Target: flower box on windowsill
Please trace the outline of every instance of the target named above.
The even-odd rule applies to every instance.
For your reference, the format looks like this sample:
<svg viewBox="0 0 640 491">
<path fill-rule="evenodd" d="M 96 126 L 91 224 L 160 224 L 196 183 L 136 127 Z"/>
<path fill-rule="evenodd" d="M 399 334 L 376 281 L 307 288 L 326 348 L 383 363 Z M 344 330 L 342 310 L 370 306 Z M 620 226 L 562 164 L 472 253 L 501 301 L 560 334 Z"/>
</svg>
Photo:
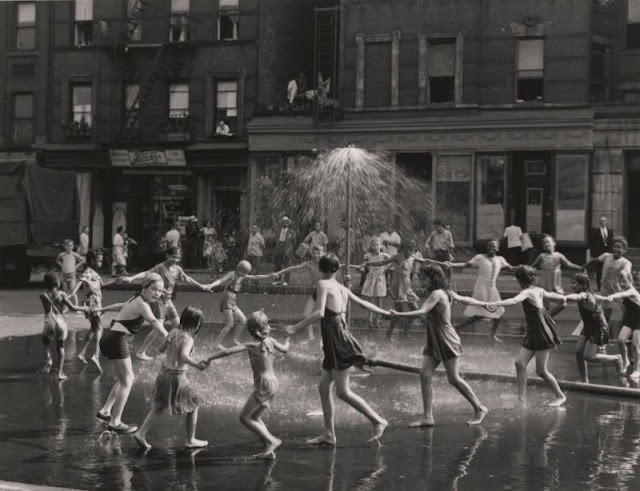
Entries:
<svg viewBox="0 0 640 491">
<path fill-rule="evenodd" d="M 82 122 L 74 122 L 76 121 L 68 123 L 62 123 L 63 131 L 65 138 L 71 140 L 83 140 L 90 139 L 92 135 L 92 129 L 90 125 L 86 123 Z"/>
</svg>

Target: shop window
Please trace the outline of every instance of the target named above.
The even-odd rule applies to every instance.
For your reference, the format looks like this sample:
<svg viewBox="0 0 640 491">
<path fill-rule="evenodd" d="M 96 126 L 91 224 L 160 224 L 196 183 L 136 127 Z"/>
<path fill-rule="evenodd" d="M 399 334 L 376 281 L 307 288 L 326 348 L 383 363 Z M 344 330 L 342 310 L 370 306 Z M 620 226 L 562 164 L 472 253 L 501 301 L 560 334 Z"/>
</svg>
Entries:
<svg viewBox="0 0 640 491">
<path fill-rule="evenodd" d="M 90 46 L 94 44 L 94 32 L 93 9 L 93 0 L 75 0 L 75 7 L 74 41 L 75 46 Z"/>
<path fill-rule="evenodd" d="M 189 100 L 189 84 L 181 82 L 179 83 L 171 83 L 169 90 L 169 122 L 168 133 L 184 133 L 188 132 Z"/>
<path fill-rule="evenodd" d="M 604 102 L 608 100 L 608 89 L 609 79 L 608 75 L 609 69 L 609 49 L 604 46 L 597 46 L 593 45 L 591 53 L 591 67 L 590 71 L 591 81 L 591 102 Z"/>
<path fill-rule="evenodd" d="M 470 155 L 442 155 L 437 158 L 436 177 L 436 216 L 446 224 L 451 226 L 451 230 L 455 241 L 466 242 L 470 240 L 471 182 L 472 161 Z"/>
<path fill-rule="evenodd" d="M 626 49 L 636 49 L 640 48 L 640 0 L 628 0 L 627 22 L 626 29 Z"/>
<path fill-rule="evenodd" d="M 125 103 L 126 125 L 127 128 L 137 128 L 139 125 L 139 111 L 140 107 L 139 100 L 139 92 L 140 86 L 137 84 L 127 84 L 125 90 Z"/>
<path fill-rule="evenodd" d="M 142 8 L 142 4 L 141 0 L 127 0 L 127 39 L 132 42 L 141 41 L 142 39 L 142 23 L 141 16 L 143 11 Z"/>
<path fill-rule="evenodd" d="M 171 0 L 170 30 L 169 33 L 169 42 L 186 42 L 188 39 L 189 15 L 189 0 Z"/>
<path fill-rule="evenodd" d="M 476 239 L 490 239 L 502 236 L 505 225 L 505 176 L 507 161 L 507 155 L 483 155 L 477 157 L 476 166 Z"/>
<path fill-rule="evenodd" d="M 219 0 L 218 5 L 217 24 L 218 40 L 238 40 L 239 20 L 239 0 Z"/>
<path fill-rule="evenodd" d="M 429 103 L 435 103 L 454 102 L 455 57 L 455 39 L 435 39 L 429 41 L 427 55 L 428 59 L 429 95 Z"/>
<path fill-rule="evenodd" d="M 556 156 L 557 188 L 556 223 L 556 240 L 584 242 L 586 239 L 586 228 L 588 185 L 588 155 L 562 154 Z"/>
<path fill-rule="evenodd" d="M 26 143 L 31 143 L 33 140 L 33 123 L 34 101 L 34 97 L 32 93 L 26 93 L 24 94 L 15 94 L 14 97 L 13 126 L 13 139 L 15 144 Z"/>
<path fill-rule="evenodd" d="M 16 48 L 23 50 L 32 50 L 36 48 L 36 3 L 32 2 L 28 3 L 18 3 L 16 13 L 17 17 L 16 22 Z"/>
<path fill-rule="evenodd" d="M 232 133 L 236 133 L 238 130 L 237 126 L 238 114 L 238 86 L 237 81 L 218 81 L 216 84 L 216 111 L 215 115 L 216 123 L 217 125 L 220 121 L 224 121 Z"/>
<path fill-rule="evenodd" d="M 542 101 L 544 94 L 544 40 L 540 39 L 522 39 L 517 41 L 517 102 L 532 101 Z"/>
<path fill-rule="evenodd" d="M 396 154 L 396 165 L 407 177 L 411 179 L 415 185 L 415 190 L 420 199 L 412 199 L 408 201 L 413 205 L 410 209 L 406 210 L 409 215 L 410 222 L 415 232 L 418 233 L 424 230 L 425 224 L 430 223 L 433 219 L 433 209 L 434 205 L 433 200 L 432 184 L 433 180 L 433 161 L 431 153 L 419 152 L 421 153 L 400 153 Z M 403 189 L 398 189 L 399 194 L 403 192 Z"/>
</svg>

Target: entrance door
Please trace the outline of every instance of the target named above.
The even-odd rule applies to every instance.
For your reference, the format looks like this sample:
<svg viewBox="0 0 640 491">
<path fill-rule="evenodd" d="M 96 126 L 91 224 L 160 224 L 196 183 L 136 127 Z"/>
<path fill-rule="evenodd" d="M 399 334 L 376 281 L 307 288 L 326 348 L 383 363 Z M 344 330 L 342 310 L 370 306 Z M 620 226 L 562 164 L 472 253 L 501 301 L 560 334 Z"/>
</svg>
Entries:
<svg viewBox="0 0 640 491">
<path fill-rule="evenodd" d="M 518 152 L 513 154 L 512 179 L 512 206 L 515 212 L 515 221 L 522 229 L 530 234 L 537 235 L 544 233 L 554 234 L 553 213 L 553 198 L 551 158 L 548 152 Z"/>
<path fill-rule="evenodd" d="M 640 194 L 638 191 L 640 188 L 640 171 L 636 170 L 629 170 L 627 173 L 627 187 L 626 191 L 627 199 L 627 235 L 630 246 L 636 247 L 640 247 L 640 226 L 637 226 L 636 217 L 640 208 Z"/>
</svg>

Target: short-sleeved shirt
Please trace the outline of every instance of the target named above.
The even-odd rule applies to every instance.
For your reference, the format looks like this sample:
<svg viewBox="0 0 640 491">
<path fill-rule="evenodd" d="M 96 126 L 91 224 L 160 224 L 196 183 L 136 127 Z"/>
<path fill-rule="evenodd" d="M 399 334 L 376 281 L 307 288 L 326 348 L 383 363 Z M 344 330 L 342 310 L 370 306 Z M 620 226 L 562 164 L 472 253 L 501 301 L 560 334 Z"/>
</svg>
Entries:
<svg viewBox="0 0 640 491">
<path fill-rule="evenodd" d="M 453 239 L 451 232 L 447 230 L 443 230 L 441 233 L 434 231 L 430 234 L 426 241 L 425 246 L 429 249 L 433 251 L 448 251 L 454 248 L 454 244 Z"/>
<path fill-rule="evenodd" d="M 101 304 L 102 300 L 102 278 L 93 268 L 87 267 L 81 276 L 80 279 L 86 287 L 88 291 L 89 295 L 94 296 Z"/>
<path fill-rule="evenodd" d="M 505 228 L 504 235 L 507 239 L 507 247 L 509 248 L 522 247 L 522 237 L 523 233 L 520 227 L 513 225 Z"/>
<path fill-rule="evenodd" d="M 305 241 L 309 242 L 313 245 L 316 245 L 322 247 L 326 250 L 328 243 L 328 238 L 326 234 L 322 231 L 317 232 L 314 230 L 307 235 Z"/>
<path fill-rule="evenodd" d="M 163 263 L 159 263 L 150 270 L 148 271 L 150 272 L 159 274 L 162 278 L 164 283 L 164 291 L 162 297 L 163 301 L 171 299 L 171 297 L 174 291 L 177 281 L 182 281 L 186 280 L 186 274 L 180 265 L 173 265 L 168 267 Z"/>
<path fill-rule="evenodd" d="M 398 247 L 389 243 L 401 244 L 401 238 L 398 233 L 394 231 L 390 234 L 386 232 L 380 233 L 379 237 L 383 244 L 383 251 L 387 254 L 392 257 L 398 254 Z"/>
<path fill-rule="evenodd" d="M 167 232 L 164 238 L 166 243 L 167 249 L 173 248 L 175 247 L 179 247 L 180 239 L 180 234 L 176 229 L 172 229 L 168 231 Z"/>
<path fill-rule="evenodd" d="M 259 257 L 264 255 L 265 242 L 264 239 L 260 233 L 256 232 L 255 234 L 251 234 L 248 241 L 247 251 L 247 255 Z"/>
</svg>

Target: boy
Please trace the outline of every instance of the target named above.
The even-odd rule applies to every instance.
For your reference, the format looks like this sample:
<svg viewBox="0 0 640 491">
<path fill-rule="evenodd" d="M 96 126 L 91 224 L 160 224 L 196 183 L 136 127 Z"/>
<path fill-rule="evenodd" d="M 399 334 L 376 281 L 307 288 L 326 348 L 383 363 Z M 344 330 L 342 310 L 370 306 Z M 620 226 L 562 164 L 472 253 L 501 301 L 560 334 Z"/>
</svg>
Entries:
<svg viewBox="0 0 640 491">
<path fill-rule="evenodd" d="M 79 267 L 85 263 L 85 259 L 79 254 L 73 250 L 74 246 L 73 240 L 69 239 L 65 239 L 63 243 L 64 251 L 57 256 L 56 262 L 61 269 L 62 277 L 62 290 L 70 297 L 74 304 L 78 304 L 78 300 L 76 292 L 76 272 Z"/>
</svg>

